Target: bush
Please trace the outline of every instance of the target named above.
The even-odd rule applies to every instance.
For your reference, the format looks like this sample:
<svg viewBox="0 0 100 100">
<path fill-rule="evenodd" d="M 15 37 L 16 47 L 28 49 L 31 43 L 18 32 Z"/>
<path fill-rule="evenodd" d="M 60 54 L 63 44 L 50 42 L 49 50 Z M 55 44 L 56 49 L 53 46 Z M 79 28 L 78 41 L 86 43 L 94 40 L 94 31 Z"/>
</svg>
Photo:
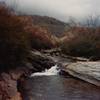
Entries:
<svg viewBox="0 0 100 100">
<path fill-rule="evenodd" d="M 98 28 L 75 28 L 73 31 L 73 33 L 74 37 L 68 41 L 64 41 L 61 48 L 62 48 L 62 52 L 69 55 L 74 56 L 76 56 L 89 57 L 87 58 L 92 57 L 100 57 L 100 29 Z"/>
<path fill-rule="evenodd" d="M 34 26 L 31 31 L 31 44 L 33 49 L 38 49 L 39 50 L 44 49 L 48 49 L 52 48 L 56 46 L 56 42 L 53 36 L 45 29 L 38 26 Z"/>
<path fill-rule="evenodd" d="M 41 50 L 42 49 L 48 49 L 52 48 L 57 47 L 58 43 L 58 38 L 54 35 L 52 35 L 49 31 L 48 33 L 48 29 L 46 27 L 42 27 L 39 25 L 34 25 L 33 20 L 35 20 L 31 17 L 33 16 L 26 16 L 28 15 L 24 16 L 23 15 L 18 17 L 22 19 L 20 20 L 24 20 L 22 21 L 26 22 L 25 25 L 25 29 L 30 35 L 31 45 L 33 49 Z"/>
<path fill-rule="evenodd" d="M 26 57 L 28 53 L 29 44 L 28 37 L 27 33 L 24 30 L 24 22 L 19 18 L 12 12 L 7 8 L 4 6 L 0 6 L 0 69 L 1 71 L 7 69 L 12 68 L 16 66 L 22 62 L 24 60 L 25 60 Z"/>
</svg>

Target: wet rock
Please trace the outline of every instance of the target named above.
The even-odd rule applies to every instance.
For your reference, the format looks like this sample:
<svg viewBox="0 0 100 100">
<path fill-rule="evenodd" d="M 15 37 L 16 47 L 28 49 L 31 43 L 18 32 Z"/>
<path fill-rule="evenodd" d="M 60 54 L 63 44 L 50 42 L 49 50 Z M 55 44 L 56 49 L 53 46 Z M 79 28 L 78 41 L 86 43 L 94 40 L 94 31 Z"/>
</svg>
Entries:
<svg viewBox="0 0 100 100">
<path fill-rule="evenodd" d="M 63 68 L 64 71 L 69 73 L 69 74 L 73 76 L 81 79 L 90 83 L 95 84 L 95 85 L 100 86 L 100 62 L 75 62 L 77 63 L 72 63 L 68 64 L 65 68 Z"/>
<path fill-rule="evenodd" d="M 11 100 L 22 100 L 21 96 L 22 95 L 18 92 L 15 96 L 10 99 Z"/>
<path fill-rule="evenodd" d="M 22 100 L 21 93 L 19 93 L 20 91 L 18 89 L 18 81 L 22 76 L 25 77 L 23 76 L 28 76 L 30 72 L 31 68 L 32 67 L 24 66 L 23 67 L 21 66 L 15 69 L 12 69 L 8 72 L 4 72 L 0 74 L 0 100 Z"/>
<path fill-rule="evenodd" d="M 10 75 L 11 74 L 6 73 L 2 73 L 0 76 L 0 100 L 21 100 L 21 95 L 20 97 L 19 95 L 18 98 L 20 98 L 20 99 L 11 99 L 13 98 L 18 94 L 17 85 L 17 84 L 16 80 L 13 80 Z"/>
<path fill-rule="evenodd" d="M 40 72 L 46 69 L 48 69 L 55 65 L 55 62 L 49 57 L 48 57 L 41 53 L 37 51 L 33 52 L 32 50 L 30 53 L 30 56 L 28 58 L 28 62 L 31 63 L 34 69 L 34 71 L 38 72 L 36 71 Z"/>
</svg>

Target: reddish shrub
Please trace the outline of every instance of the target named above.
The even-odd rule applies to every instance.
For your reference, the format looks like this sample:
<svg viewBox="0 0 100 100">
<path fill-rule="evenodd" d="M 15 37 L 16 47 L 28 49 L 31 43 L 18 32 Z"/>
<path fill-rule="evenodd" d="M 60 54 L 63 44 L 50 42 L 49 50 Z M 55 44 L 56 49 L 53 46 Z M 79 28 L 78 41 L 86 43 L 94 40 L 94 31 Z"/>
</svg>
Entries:
<svg viewBox="0 0 100 100">
<path fill-rule="evenodd" d="M 56 46 L 55 41 L 53 37 L 49 32 L 48 34 L 48 31 L 40 27 L 36 26 L 34 26 L 31 30 L 31 37 L 32 47 L 36 49 L 49 49 Z"/>
<path fill-rule="evenodd" d="M 62 49 L 63 53 L 68 54 L 74 56 L 79 56 L 88 57 L 95 56 L 100 57 L 100 28 L 85 28 L 79 27 L 75 27 L 70 31 L 73 33 L 74 37 L 67 41 L 64 41 L 62 47 Z"/>
</svg>

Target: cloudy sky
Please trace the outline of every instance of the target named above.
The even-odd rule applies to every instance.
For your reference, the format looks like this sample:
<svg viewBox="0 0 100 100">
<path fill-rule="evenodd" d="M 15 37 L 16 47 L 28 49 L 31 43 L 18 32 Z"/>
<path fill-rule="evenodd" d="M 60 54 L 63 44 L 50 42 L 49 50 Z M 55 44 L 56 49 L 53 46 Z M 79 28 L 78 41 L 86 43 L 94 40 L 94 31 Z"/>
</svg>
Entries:
<svg viewBox="0 0 100 100">
<path fill-rule="evenodd" d="M 100 13 L 100 0 L 0 0 L 0 1 L 4 1 L 9 5 L 14 7 L 19 11 L 30 14 L 35 14 L 39 15 L 48 16 L 54 17 L 64 21 L 67 21 L 68 17 L 70 17 L 70 16 L 75 18 L 77 19 L 81 19 L 91 15 L 96 16 L 94 15 L 99 15 Z"/>
</svg>

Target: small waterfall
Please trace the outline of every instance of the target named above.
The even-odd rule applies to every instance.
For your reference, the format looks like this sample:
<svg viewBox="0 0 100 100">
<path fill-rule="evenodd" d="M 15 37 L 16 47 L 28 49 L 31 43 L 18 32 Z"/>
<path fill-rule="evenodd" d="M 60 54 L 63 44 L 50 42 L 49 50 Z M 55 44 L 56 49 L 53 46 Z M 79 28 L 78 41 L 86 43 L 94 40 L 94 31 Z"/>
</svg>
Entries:
<svg viewBox="0 0 100 100">
<path fill-rule="evenodd" d="M 38 76 L 46 76 L 57 75 L 58 74 L 60 70 L 59 70 L 57 65 L 54 66 L 47 70 L 47 69 L 43 72 L 37 72 L 31 75 L 31 77 Z"/>
</svg>

